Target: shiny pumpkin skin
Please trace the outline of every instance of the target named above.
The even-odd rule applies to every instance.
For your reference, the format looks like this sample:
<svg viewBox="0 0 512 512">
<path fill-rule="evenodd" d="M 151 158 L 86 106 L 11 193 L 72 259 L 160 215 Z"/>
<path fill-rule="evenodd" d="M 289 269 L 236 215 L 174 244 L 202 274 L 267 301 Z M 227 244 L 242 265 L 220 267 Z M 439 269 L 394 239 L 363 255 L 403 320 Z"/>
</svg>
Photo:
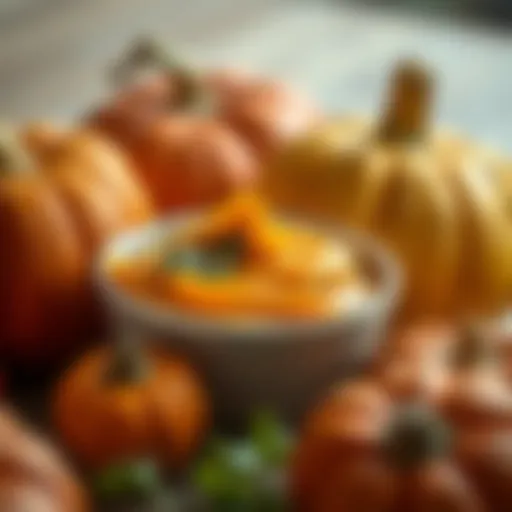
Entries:
<svg viewBox="0 0 512 512">
<path fill-rule="evenodd" d="M 86 494 L 66 464 L 47 442 L 30 432 L 12 412 L 3 407 L 0 413 L 0 434 L 1 438 L 0 449 L 0 509 L 11 512 L 87 512 L 92 509 Z"/>
<path fill-rule="evenodd" d="M 366 230 L 380 239 L 394 251 L 406 270 L 408 288 L 404 306 L 404 318 L 408 319 L 431 315 L 442 316 L 499 310 L 509 299 L 512 286 L 510 266 L 512 217 L 507 203 L 512 192 L 512 185 L 506 168 L 512 168 L 505 158 L 459 135 L 429 129 L 426 112 L 419 120 L 413 102 L 428 102 L 425 98 L 406 97 L 417 93 L 412 86 L 401 84 L 403 97 L 394 100 L 401 117 L 418 131 L 396 135 L 385 132 L 388 113 L 378 120 L 348 116 L 330 121 L 294 143 L 274 159 L 262 175 L 262 188 L 265 194 L 281 207 L 308 213 Z"/>
<path fill-rule="evenodd" d="M 136 166 L 141 172 L 144 181 L 150 191 L 159 211 L 167 212 L 183 208 L 209 205 L 251 185 L 255 177 L 256 163 L 250 150 L 235 133 L 217 121 L 197 116 L 180 115 L 155 121 L 133 146 L 136 152 Z"/>
<path fill-rule="evenodd" d="M 404 346 L 402 341 L 414 342 L 415 331 L 417 336 L 415 349 L 396 351 L 396 362 L 412 365 L 410 375 L 416 372 L 415 380 L 410 379 L 404 387 L 404 380 L 391 379 L 391 372 L 378 372 L 367 378 L 354 381 L 334 389 L 306 420 L 293 464 L 291 494 L 298 511 L 337 512 L 353 510 L 385 512 L 441 510 L 446 511 L 504 511 L 511 498 L 512 477 L 510 444 L 512 440 L 512 398 L 499 367 L 483 364 L 455 369 L 446 364 L 444 348 L 456 340 L 445 329 L 429 325 L 401 333 L 401 339 L 392 343 L 394 347 Z M 389 457 L 383 441 L 399 406 L 416 403 L 428 404 L 452 429 L 451 450 L 404 469 L 397 466 Z M 425 360 L 423 367 L 419 363 L 429 337 L 440 369 L 433 380 L 427 371 L 433 361 Z M 386 364 L 393 363 L 393 356 L 386 356 Z M 432 342 L 439 335 L 437 348 Z"/>
<path fill-rule="evenodd" d="M 53 362 L 68 354 L 76 340 L 85 335 L 92 324 L 93 303 L 89 274 L 91 263 L 97 248 L 115 233 L 152 218 L 153 210 L 148 198 L 123 157 L 111 144 L 90 133 L 53 130 L 52 127 L 30 126 L 18 136 L 32 155 L 31 167 L 14 172 L 5 171 L 0 179 L 0 278 L 2 285 L 0 292 L 0 352 L 22 364 Z"/>
<path fill-rule="evenodd" d="M 140 381 L 126 382 L 109 381 L 107 376 L 114 357 L 112 347 L 102 347 L 86 354 L 73 365 L 57 385 L 52 408 L 54 423 L 63 442 L 82 464 L 90 468 L 97 469 L 137 457 L 152 457 L 168 469 L 183 469 L 199 446 L 209 425 L 210 417 L 210 406 L 203 386 L 196 373 L 180 358 L 169 356 L 156 349 L 143 353 L 149 364 L 149 375 Z"/>
</svg>

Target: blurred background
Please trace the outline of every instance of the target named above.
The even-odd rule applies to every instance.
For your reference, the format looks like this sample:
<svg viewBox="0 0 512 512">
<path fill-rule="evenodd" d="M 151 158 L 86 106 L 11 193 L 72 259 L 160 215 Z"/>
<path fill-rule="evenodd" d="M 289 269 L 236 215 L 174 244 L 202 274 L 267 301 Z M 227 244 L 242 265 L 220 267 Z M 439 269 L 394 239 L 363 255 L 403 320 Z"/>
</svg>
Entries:
<svg viewBox="0 0 512 512">
<path fill-rule="evenodd" d="M 374 109 L 380 100 L 379 93 L 389 67 L 398 57 L 411 54 L 425 56 L 438 70 L 443 84 L 437 107 L 440 119 L 507 149 L 512 149 L 512 29 L 512 2 L 508 0 L 410 0 L 380 1 L 192 0 L 89 0 L 80 2 L 61 0 L 3 0 L 0 4 L 0 109 L 4 118 L 20 120 L 31 117 L 70 118 L 78 116 L 90 105 L 109 93 L 105 76 L 106 68 L 134 37 L 142 33 L 154 33 L 196 62 L 208 64 L 233 63 L 267 72 L 295 83 L 318 98 L 325 106 L 335 111 Z"/>
</svg>

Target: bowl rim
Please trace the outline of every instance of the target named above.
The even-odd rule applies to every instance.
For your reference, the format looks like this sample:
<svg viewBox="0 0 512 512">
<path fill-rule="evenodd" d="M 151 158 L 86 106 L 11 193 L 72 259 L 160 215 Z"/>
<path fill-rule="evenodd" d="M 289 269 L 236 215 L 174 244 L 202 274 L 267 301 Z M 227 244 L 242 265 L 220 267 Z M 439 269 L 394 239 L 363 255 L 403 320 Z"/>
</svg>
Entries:
<svg viewBox="0 0 512 512">
<path fill-rule="evenodd" d="M 159 233 L 176 233 L 203 216 L 209 210 L 202 208 L 183 211 L 162 217 L 118 234 L 104 244 L 96 256 L 93 266 L 93 283 L 109 312 L 122 316 L 124 322 L 149 325 L 158 332 L 171 332 L 175 335 L 186 337 L 220 339 L 227 341 L 266 341 L 287 340 L 292 341 L 338 330 L 342 327 L 349 327 L 387 308 L 386 317 L 393 314 L 401 298 L 403 289 L 403 271 L 396 258 L 382 244 L 366 233 L 333 223 L 319 222 L 307 217 L 285 213 L 281 215 L 285 220 L 346 240 L 376 264 L 380 275 L 380 286 L 356 307 L 337 316 L 321 319 L 288 319 L 281 321 L 274 319 L 262 319 L 235 321 L 231 318 L 215 318 L 158 305 L 145 299 L 130 295 L 119 288 L 109 275 L 108 264 L 124 246 L 132 244 L 137 248 L 123 252 L 133 253 L 148 245 L 149 239 Z"/>
</svg>

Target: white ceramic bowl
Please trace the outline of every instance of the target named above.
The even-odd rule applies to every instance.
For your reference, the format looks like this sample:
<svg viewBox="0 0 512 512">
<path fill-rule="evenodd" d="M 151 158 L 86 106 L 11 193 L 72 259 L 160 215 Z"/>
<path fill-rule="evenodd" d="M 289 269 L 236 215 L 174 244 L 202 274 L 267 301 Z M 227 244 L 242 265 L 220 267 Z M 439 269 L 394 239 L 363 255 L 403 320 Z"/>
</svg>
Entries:
<svg viewBox="0 0 512 512">
<path fill-rule="evenodd" d="M 132 332 L 146 341 L 160 340 L 174 350 L 184 354 L 203 374 L 212 396 L 218 417 L 222 421 L 242 423 L 258 408 L 272 408 L 285 417 L 296 421 L 333 382 L 353 374 L 370 362 L 378 347 L 397 304 L 401 288 L 401 272 L 392 258 L 374 241 L 356 233 L 312 225 L 328 234 L 346 238 L 377 282 L 376 291 L 359 307 L 339 318 L 320 321 L 276 321 L 244 323 L 218 319 L 209 319 L 159 306 L 127 294 L 117 286 L 108 273 L 109 262 L 134 255 L 150 247 L 161 239 L 181 230 L 198 218 L 201 213 L 195 212 L 172 217 L 118 236 L 102 250 L 97 262 L 96 277 L 101 294 L 118 328 Z M 293 220 L 303 226 L 306 222 Z"/>
</svg>

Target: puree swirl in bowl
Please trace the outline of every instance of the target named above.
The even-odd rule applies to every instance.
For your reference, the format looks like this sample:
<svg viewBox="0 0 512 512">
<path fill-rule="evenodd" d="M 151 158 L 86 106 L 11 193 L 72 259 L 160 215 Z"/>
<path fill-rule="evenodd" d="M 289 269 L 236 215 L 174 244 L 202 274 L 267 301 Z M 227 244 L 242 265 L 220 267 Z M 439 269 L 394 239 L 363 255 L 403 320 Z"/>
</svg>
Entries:
<svg viewBox="0 0 512 512">
<path fill-rule="evenodd" d="M 170 240 L 162 240 L 156 247 L 150 247 L 142 254 L 111 263 L 109 271 L 114 281 L 129 294 L 178 310 L 209 316 L 243 318 L 288 319 L 292 318 L 321 319 L 336 316 L 357 306 L 372 292 L 373 282 L 365 273 L 350 245 L 339 237 L 330 237 L 311 228 L 302 227 L 279 219 L 254 196 L 241 196 L 232 199 L 204 215 L 201 220 Z"/>
</svg>

